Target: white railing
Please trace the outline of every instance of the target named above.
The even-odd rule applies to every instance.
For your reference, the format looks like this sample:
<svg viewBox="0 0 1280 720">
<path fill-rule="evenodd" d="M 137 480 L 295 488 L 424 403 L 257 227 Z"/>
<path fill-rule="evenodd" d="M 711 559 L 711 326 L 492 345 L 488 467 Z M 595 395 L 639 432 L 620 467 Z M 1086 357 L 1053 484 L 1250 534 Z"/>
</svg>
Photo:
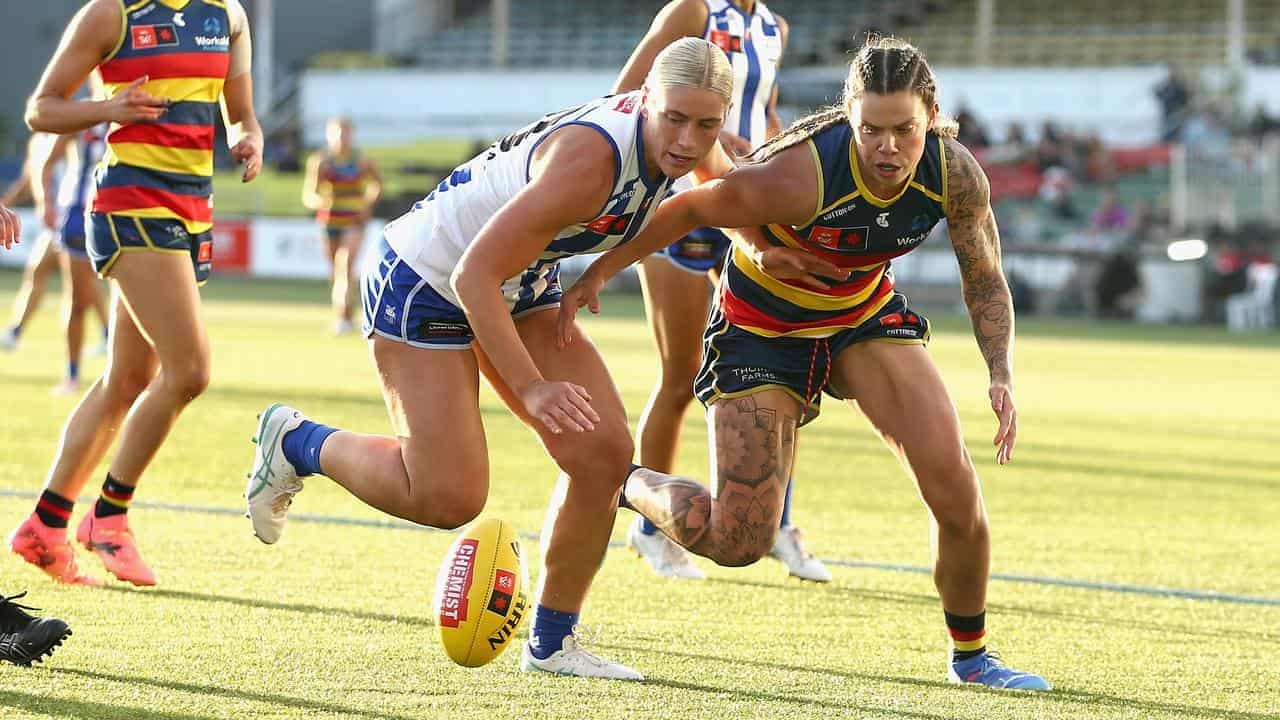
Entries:
<svg viewBox="0 0 1280 720">
<path fill-rule="evenodd" d="M 1232 229 L 1248 223 L 1259 223 L 1280 226 L 1280 138 L 1273 137 L 1264 142 L 1240 141 L 1215 149 L 1205 148 L 1201 150 L 1183 145 L 1176 146 L 1172 154 L 1170 208 L 1173 227 L 1179 231 L 1199 229 L 1214 225 Z"/>
</svg>

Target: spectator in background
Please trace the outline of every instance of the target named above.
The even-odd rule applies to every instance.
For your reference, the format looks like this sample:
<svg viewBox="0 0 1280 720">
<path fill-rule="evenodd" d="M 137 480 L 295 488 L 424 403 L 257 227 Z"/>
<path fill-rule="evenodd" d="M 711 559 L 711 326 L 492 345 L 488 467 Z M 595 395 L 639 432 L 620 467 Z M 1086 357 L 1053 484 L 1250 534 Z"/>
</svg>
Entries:
<svg viewBox="0 0 1280 720">
<path fill-rule="evenodd" d="M 1280 120 L 1270 115 L 1265 105 L 1259 101 L 1247 128 L 1248 136 L 1256 142 L 1261 142 L 1271 135 L 1280 131 Z"/>
<path fill-rule="evenodd" d="M 1167 142 L 1175 139 L 1190 107 L 1191 92 L 1181 72 L 1174 66 L 1170 65 L 1165 79 L 1154 88 L 1153 92 L 1161 107 L 1161 139 Z"/>
<path fill-rule="evenodd" d="M 1095 232 L 1120 235 L 1126 234 L 1130 228 L 1130 215 L 1120 200 L 1119 195 L 1113 187 L 1107 187 L 1102 193 L 1099 204 L 1090 219 L 1090 229 Z"/>
<path fill-rule="evenodd" d="M 985 129 L 969 109 L 967 105 L 962 103 L 957 111 L 955 119 L 959 126 L 957 139 L 960 143 L 973 150 L 990 147 L 990 139 Z"/>
<path fill-rule="evenodd" d="M 1058 219 L 1071 221 L 1081 218 L 1071 199 L 1076 189 L 1076 183 L 1070 172 L 1060 165 L 1052 165 L 1043 172 L 1038 196 L 1049 205 L 1053 215 Z"/>
<path fill-rule="evenodd" d="M 1080 144 L 1085 177 L 1090 183 L 1108 184 L 1114 181 L 1116 173 L 1115 167 L 1109 151 L 1103 142 L 1099 134 L 1095 131 L 1088 135 Z"/>
</svg>

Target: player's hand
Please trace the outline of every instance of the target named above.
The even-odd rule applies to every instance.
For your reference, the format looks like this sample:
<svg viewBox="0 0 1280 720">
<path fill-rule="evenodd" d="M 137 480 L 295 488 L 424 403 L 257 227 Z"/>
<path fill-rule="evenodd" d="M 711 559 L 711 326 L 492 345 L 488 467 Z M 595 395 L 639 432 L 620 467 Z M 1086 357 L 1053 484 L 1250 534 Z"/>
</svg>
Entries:
<svg viewBox="0 0 1280 720">
<path fill-rule="evenodd" d="M 849 271 L 811 253 L 795 248 L 774 246 L 756 254 L 752 260 L 766 273 L 775 278 L 798 280 L 803 284 L 816 289 L 823 290 L 831 288 L 829 280 L 843 281 L 849 277 Z"/>
<path fill-rule="evenodd" d="M 572 343 L 575 337 L 574 331 L 576 326 L 575 320 L 578 309 L 586 305 L 593 314 L 600 312 L 599 294 L 605 282 L 587 270 L 562 296 L 559 310 L 557 340 L 557 348 L 563 348 Z"/>
<path fill-rule="evenodd" d="M 1 204 L 0 205 L 0 246 L 7 250 L 20 242 L 21 224 L 20 220 L 16 213 Z"/>
<path fill-rule="evenodd" d="M 1002 465 L 1011 461 L 1017 433 L 1017 414 L 1010 382 L 1003 380 L 993 380 L 989 389 L 989 393 L 992 408 L 999 422 L 999 427 L 992 443 L 997 447 L 996 460 L 998 464 Z"/>
<path fill-rule="evenodd" d="M 591 396 L 584 387 L 570 382 L 539 380 L 530 384 L 520 391 L 519 396 L 528 415 L 544 425 L 551 433 L 559 435 L 565 431 L 586 432 L 594 429 L 600 418 L 591 405 Z"/>
<path fill-rule="evenodd" d="M 735 159 L 746 156 L 751 153 L 753 149 L 750 141 L 728 130 L 722 130 L 719 136 L 721 144 L 730 156 Z"/>
<path fill-rule="evenodd" d="M 245 134 L 231 149 L 230 153 L 233 159 L 244 166 L 242 182 L 246 183 L 251 181 L 257 177 L 261 169 L 264 143 L 263 137 L 259 133 L 251 132 Z"/>
<path fill-rule="evenodd" d="M 142 85 L 149 81 L 149 77 L 144 75 L 121 89 L 110 99 L 104 102 L 107 112 L 107 119 L 119 124 L 156 121 L 168 110 L 169 99 L 156 97 L 141 89 Z"/>
</svg>

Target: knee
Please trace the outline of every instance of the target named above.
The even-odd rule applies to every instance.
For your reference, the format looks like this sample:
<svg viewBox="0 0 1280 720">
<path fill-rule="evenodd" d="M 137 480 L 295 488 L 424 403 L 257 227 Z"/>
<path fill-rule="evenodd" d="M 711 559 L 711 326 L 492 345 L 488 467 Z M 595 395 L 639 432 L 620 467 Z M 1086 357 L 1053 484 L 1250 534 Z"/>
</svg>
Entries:
<svg viewBox="0 0 1280 720">
<path fill-rule="evenodd" d="M 712 558 L 717 564 L 726 567 L 743 567 L 753 564 L 763 558 L 771 551 L 773 544 L 773 533 L 768 533 L 767 536 L 729 546 L 722 547 Z"/>
<path fill-rule="evenodd" d="M 988 534 L 988 524 L 976 473 L 966 455 L 964 461 L 945 471 L 938 471 L 936 475 L 940 482 L 932 485 L 937 489 L 928 496 L 928 505 L 941 533 L 949 536 L 966 538 L 971 541 L 984 540 Z"/>
<path fill-rule="evenodd" d="M 659 387 L 659 393 L 670 402 L 677 403 L 687 406 L 693 398 L 693 385 L 701 365 L 701 356 L 694 358 L 690 361 L 673 362 L 665 364 L 662 370 Z"/>
<path fill-rule="evenodd" d="M 479 492 L 469 487 L 448 488 L 420 506 L 419 517 L 412 518 L 415 522 L 446 530 L 457 529 L 471 522 L 480 515 L 486 505 L 487 493 Z"/>
<path fill-rule="evenodd" d="M 634 442 L 625 428 L 612 429 L 601 425 L 587 435 L 595 435 L 586 442 L 582 442 L 582 438 L 572 438 L 552 449 L 552 454 L 558 465 L 578 488 L 589 483 L 611 493 L 616 491 L 625 479 L 626 471 L 634 456 Z"/>
<path fill-rule="evenodd" d="M 153 374 L 148 367 L 141 367 L 125 369 L 113 367 L 103 376 L 103 387 L 109 399 L 125 404 L 131 404 L 148 386 L 152 380 Z"/>
<path fill-rule="evenodd" d="M 162 373 L 165 387 L 174 395 L 187 401 L 193 400 L 200 395 L 207 389 L 210 382 L 210 364 L 206 358 L 196 356 L 179 364 L 175 367 L 164 367 Z"/>
</svg>

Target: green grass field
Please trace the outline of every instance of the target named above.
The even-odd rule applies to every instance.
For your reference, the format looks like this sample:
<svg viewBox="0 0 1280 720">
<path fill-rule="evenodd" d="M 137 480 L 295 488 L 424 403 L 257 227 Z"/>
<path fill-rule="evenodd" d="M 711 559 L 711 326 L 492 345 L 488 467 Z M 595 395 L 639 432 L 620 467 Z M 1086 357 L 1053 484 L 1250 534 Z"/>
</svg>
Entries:
<svg viewBox="0 0 1280 720">
<path fill-rule="evenodd" d="M 476 671 L 453 666 L 438 647 L 430 611 L 432 583 L 450 534 L 294 519 L 279 546 L 259 545 L 239 511 L 256 410 L 277 399 L 349 429 L 384 433 L 387 423 L 363 342 L 329 337 L 324 288 L 311 284 L 253 284 L 217 279 L 205 290 L 215 358 L 212 389 L 188 410 L 144 479 L 138 500 L 181 507 L 135 507 L 133 525 L 162 582 L 156 590 L 59 588 L 11 555 L 0 562 L 0 588 L 70 621 L 76 634 L 47 663 L 31 668 L 0 666 L 0 717 L 98 720 L 252 718 L 408 720 L 412 718 L 995 718 L 1260 720 L 1280 715 L 1280 336 L 1242 340 L 1215 329 L 1155 328 L 1029 319 L 1021 324 L 1017 353 L 1021 434 L 1013 465 L 994 467 L 984 368 L 962 319 L 938 314 L 932 351 L 956 399 L 980 470 L 993 523 L 996 573 L 1247 596 L 1215 601 L 994 579 L 989 614 L 992 642 L 1013 664 L 1047 675 L 1056 691 L 1033 697 L 946 685 L 944 676 L 945 629 L 929 576 L 867 565 L 924 566 L 929 560 L 927 516 L 904 474 L 856 413 L 831 401 L 801 442 L 794 515 L 815 554 L 833 561 L 833 584 L 799 584 L 771 559 L 741 570 L 703 566 L 711 578 L 702 584 L 658 579 L 622 548 L 611 551 L 583 613 L 601 651 L 646 673 L 647 683 L 629 684 L 522 675 L 515 651 Z M 30 328 L 17 354 L 0 356 L 0 524 L 5 533 L 27 513 L 43 478 L 71 400 L 49 396 L 62 365 L 52 302 Z M 481 399 L 492 452 L 492 491 L 486 514 L 510 519 L 526 534 L 536 533 L 556 473 L 532 437 L 487 391 Z M 636 298 L 608 297 L 604 315 L 587 321 L 612 368 L 634 420 L 655 376 L 654 358 Z M 296 514 L 362 519 L 379 518 L 327 480 L 316 478 L 293 506 Z M 689 414 L 680 470 L 705 478 L 705 434 L 699 413 Z M 0 301 L 7 309 L 17 276 L 2 273 Z M 100 575 L 100 563 L 80 553 L 85 568 Z M 85 373 L 98 374 L 103 359 L 92 358 Z M 620 541 L 630 515 L 615 526 Z"/>
</svg>

